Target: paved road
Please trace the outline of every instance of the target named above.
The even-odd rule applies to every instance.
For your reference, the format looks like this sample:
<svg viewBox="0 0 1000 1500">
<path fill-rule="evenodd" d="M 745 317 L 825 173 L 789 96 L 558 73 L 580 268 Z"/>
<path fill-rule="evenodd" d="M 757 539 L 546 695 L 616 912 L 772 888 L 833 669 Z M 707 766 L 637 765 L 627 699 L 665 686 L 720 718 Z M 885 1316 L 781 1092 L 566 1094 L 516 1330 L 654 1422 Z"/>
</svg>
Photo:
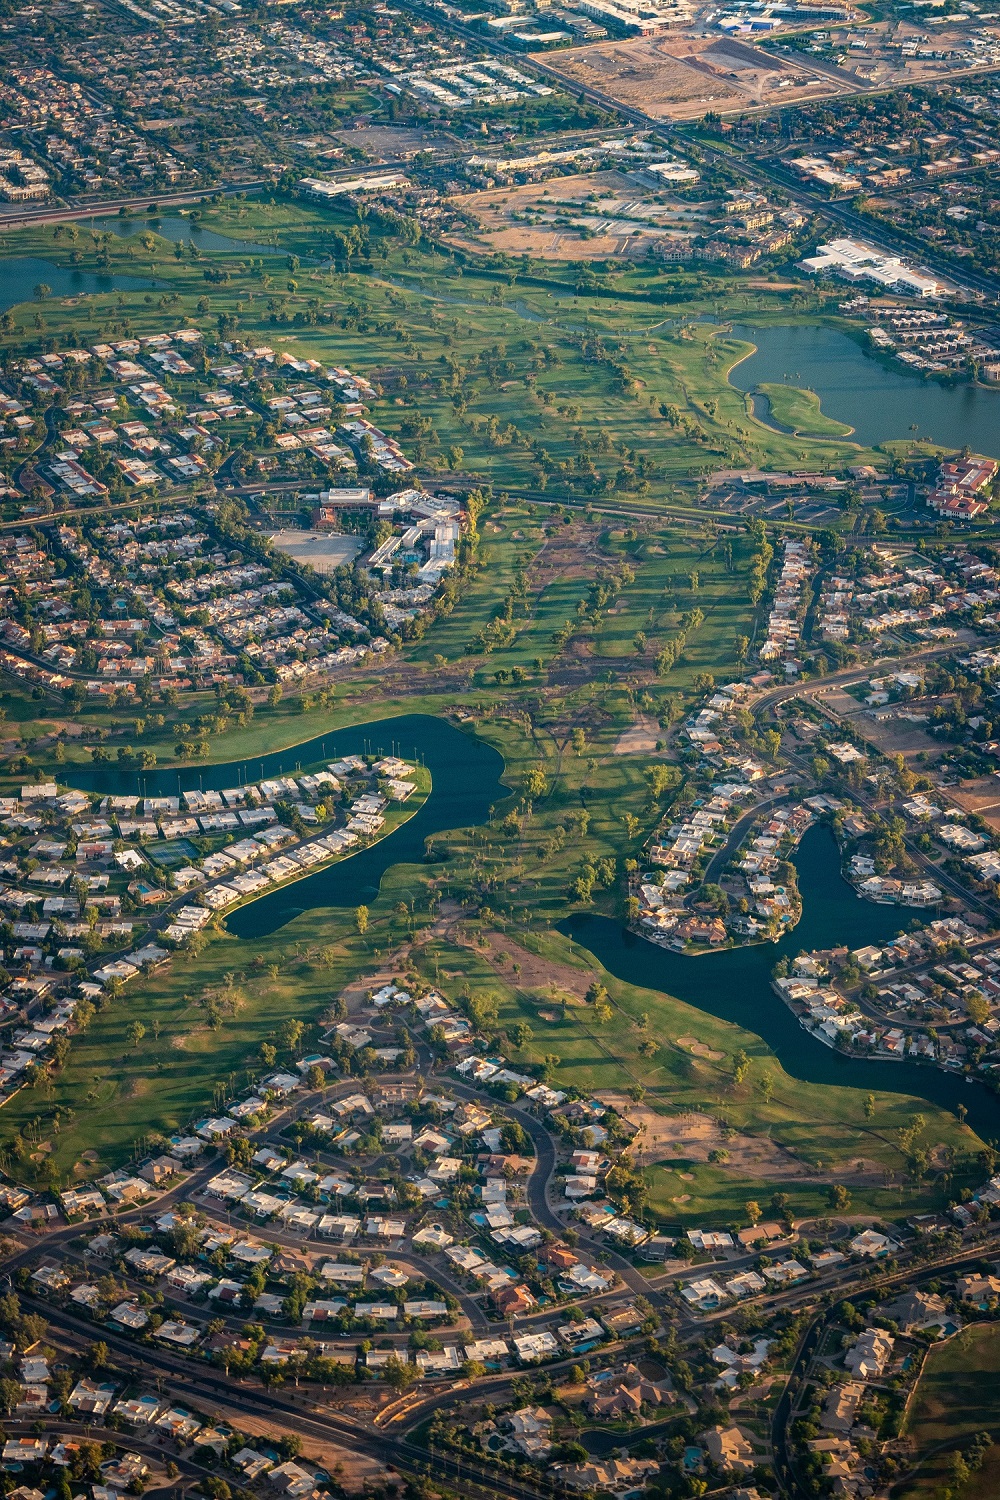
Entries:
<svg viewBox="0 0 1000 1500">
<path fill-rule="evenodd" d="M 776 184 L 796 203 L 813 214 L 822 214 L 869 242 L 898 253 L 901 249 L 948 281 L 970 286 L 995 300 L 1000 299 L 1000 278 L 955 267 L 930 246 L 857 213 L 848 203 L 833 202 L 803 185 L 796 177 L 786 176 L 735 153 L 715 150 L 699 140 L 699 149 L 712 161 L 743 172 L 752 180 L 772 189 Z M 667 138 L 678 129 L 674 124 L 635 108 L 592 86 L 575 81 L 571 88 L 579 97 L 619 115 L 637 127 Z M 435 27 L 447 30 L 501 55 L 515 66 L 524 64 L 524 55 L 504 45 L 494 37 L 488 38 L 451 18 L 445 19 L 438 10 L 425 9 L 417 0 L 403 0 L 411 9 L 433 20 Z M 554 65 L 533 54 L 530 62 L 533 68 L 565 89 L 567 77 Z M 993 74 L 996 68 L 989 66 L 961 72 L 962 80 Z M 867 93 L 894 93 L 901 86 L 856 91 Z M 771 111 L 755 111 L 761 115 Z M 833 107 L 837 100 L 828 100 Z"/>
<path fill-rule="evenodd" d="M 8 212 L 0 211 L 0 231 L 91 217 L 104 217 L 117 215 L 122 208 L 132 211 L 153 210 L 170 206 L 180 206 L 207 201 L 215 192 L 228 196 L 243 192 L 259 191 L 272 185 L 270 178 L 222 184 L 184 190 L 176 190 L 139 196 L 135 195 L 99 201 L 92 200 L 70 203 L 60 200 L 57 204 L 27 209 L 22 208 Z"/>
<path fill-rule="evenodd" d="M 505 1108 L 525 1129 L 531 1137 L 536 1153 L 536 1167 L 528 1179 L 527 1194 L 530 1207 L 536 1223 L 562 1236 L 566 1228 L 566 1220 L 557 1215 L 549 1202 L 549 1188 L 557 1164 L 556 1151 L 551 1134 L 534 1115 L 516 1105 L 505 1104 Z M 616 1271 L 631 1290 L 655 1303 L 662 1301 L 651 1288 L 648 1280 L 624 1257 L 611 1250 L 604 1244 L 594 1240 L 581 1229 L 580 1240 L 587 1240 L 590 1253 L 602 1255 L 606 1264 Z M 467 1086 L 448 1080 L 453 1091 L 481 1101 L 483 1096 Z"/>
<path fill-rule="evenodd" d="M 829 1322 L 835 1319 L 845 1302 L 859 1294 L 854 1290 L 823 1308 L 804 1331 L 782 1394 L 772 1419 L 771 1436 L 776 1473 L 783 1495 L 792 1500 L 811 1500 L 815 1490 L 800 1483 L 793 1458 L 790 1428 L 797 1414 L 798 1398 L 823 1331 Z M 865 1294 L 878 1293 L 880 1301 L 889 1290 L 899 1287 L 915 1287 L 938 1278 L 944 1269 L 959 1271 L 965 1267 L 976 1268 L 983 1259 L 996 1251 L 997 1235 L 995 1230 L 974 1249 L 967 1248 L 919 1267 L 911 1266 L 897 1273 L 873 1278 L 864 1288 Z"/>
<path fill-rule="evenodd" d="M 309 1437 L 365 1453 L 383 1464 L 389 1463 L 412 1473 L 428 1464 L 428 1451 L 402 1436 L 379 1430 L 360 1420 L 321 1404 L 314 1392 L 287 1387 L 267 1390 L 227 1376 L 222 1371 L 150 1344 L 145 1344 L 30 1295 L 23 1299 L 74 1345 L 88 1347 L 96 1334 L 113 1352 L 133 1365 L 141 1360 L 139 1376 L 148 1381 L 158 1376 L 171 1381 L 184 1399 L 202 1410 L 221 1414 L 238 1424 L 241 1415 L 253 1415 Z M 512 1496 L 514 1500 L 536 1500 L 545 1490 L 463 1458 L 461 1463 L 436 1452 L 433 1465 L 440 1476 L 478 1480 L 494 1491 Z"/>
<path fill-rule="evenodd" d="M 790 794 L 784 791 L 763 799 L 747 810 L 734 824 L 724 846 L 713 854 L 706 867 L 699 891 L 686 898 L 689 904 L 704 886 L 715 881 L 739 846 L 749 828 L 766 808 L 788 801 Z"/>
</svg>

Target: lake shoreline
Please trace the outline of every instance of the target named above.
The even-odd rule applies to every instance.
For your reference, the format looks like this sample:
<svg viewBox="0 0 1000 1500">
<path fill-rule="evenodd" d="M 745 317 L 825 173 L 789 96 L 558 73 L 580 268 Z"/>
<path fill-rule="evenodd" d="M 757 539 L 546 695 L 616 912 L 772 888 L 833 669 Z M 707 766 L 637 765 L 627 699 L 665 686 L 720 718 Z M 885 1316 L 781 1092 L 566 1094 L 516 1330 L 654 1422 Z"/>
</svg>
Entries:
<svg viewBox="0 0 1000 1500">
<path fill-rule="evenodd" d="M 762 320 L 756 324 L 719 323 L 719 333 L 752 347 L 729 366 L 725 373 L 729 384 L 748 399 L 761 384 L 792 384 L 814 391 L 825 415 L 853 429 L 848 437 L 818 438 L 803 434 L 803 441 L 847 443 L 865 449 L 896 441 L 926 441 L 958 451 L 967 444 L 977 451 L 1000 459 L 1000 408 L 993 402 L 1000 389 L 980 382 L 926 380 L 865 348 L 854 329 L 839 328 L 833 320 Z M 779 431 L 755 415 L 751 418 L 770 431 Z"/>
<path fill-rule="evenodd" d="M 772 991 L 772 969 L 779 958 L 830 946 L 849 930 L 856 945 L 887 940 L 902 924 L 902 910 L 864 902 L 843 877 L 836 843 L 830 830 L 821 823 L 808 830 L 794 856 L 804 913 L 798 927 L 775 943 L 720 950 L 696 964 L 639 936 L 613 918 L 580 912 L 556 924 L 557 929 L 590 954 L 613 976 L 629 984 L 660 992 L 759 1036 L 789 1075 L 803 1082 L 905 1094 L 956 1113 L 960 1103 L 967 1112 L 969 1125 L 985 1140 L 1000 1135 L 1000 1100 L 977 1078 L 971 1088 L 963 1076 L 913 1061 L 855 1057 L 819 1044 Z"/>
</svg>

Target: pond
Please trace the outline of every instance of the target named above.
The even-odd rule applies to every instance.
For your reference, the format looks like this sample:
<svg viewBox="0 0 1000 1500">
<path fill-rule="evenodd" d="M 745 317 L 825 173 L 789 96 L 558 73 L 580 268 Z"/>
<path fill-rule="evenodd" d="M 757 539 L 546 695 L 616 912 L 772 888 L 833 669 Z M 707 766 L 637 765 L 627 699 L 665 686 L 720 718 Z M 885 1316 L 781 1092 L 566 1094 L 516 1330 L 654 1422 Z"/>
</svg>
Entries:
<svg viewBox="0 0 1000 1500">
<path fill-rule="evenodd" d="M 847 1057 L 811 1037 L 771 988 L 771 970 L 780 957 L 846 942 L 853 947 L 884 943 L 906 925 L 913 913 L 907 909 L 876 905 L 861 900 L 840 873 L 839 852 L 831 830 L 819 824 L 806 832 L 795 857 L 804 915 L 796 928 L 777 943 L 732 949 L 693 958 L 664 949 L 629 932 L 619 921 L 583 913 L 558 924 L 560 930 L 593 954 L 608 971 L 626 982 L 667 993 L 697 1008 L 759 1035 L 775 1053 L 787 1073 L 806 1082 L 907 1093 L 954 1112 L 960 1102 L 968 1109 L 968 1124 L 987 1140 L 1000 1135 L 1000 1101 L 986 1088 L 930 1065 Z"/>
<path fill-rule="evenodd" d="M 906 1093 L 953 1111 L 960 1102 L 967 1107 L 969 1125 L 987 1140 L 1000 1136 L 1000 1101 L 984 1087 L 924 1064 L 848 1058 L 810 1037 L 770 987 L 771 970 L 779 957 L 848 941 L 855 947 L 885 942 L 907 924 L 911 911 L 863 902 L 842 877 L 837 843 L 828 827 L 819 824 L 806 833 L 794 858 L 804 909 L 800 924 L 777 944 L 765 944 L 689 958 L 640 939 L 612 919 L 580 913 L 557 925 L 581 947 L 593 953 L 609 972 L 630 983 L 663 992 L 761 1036 L 789 1074 L 809 1082 Z M 421 808 L 392 834 L 358 854 L 268 894 L 230 914 L 226 927 L 239 938 L 267 936 L 306 911 L 325 907 L 350 908 L 376 898 L 384 872 L 393 865 L 423 861 L 426 840 L 443 831 L 480 825 L 507 791 L 501 782 L 504 760 L 497 750 L 441 718 L 416 713 L 337 730 L 265 756 L 209 766 L 134 772 L 108 766 L 70 769 L 64 777 L 68 785 L 107 795 L 171 795 L 187 789 L 221 789 L 270 776 L 289 774 L 352 754 L 391 753 L 421 761 L 431 773 L 432 790 Z"/>
<path fill-rule="evenodd" d="M 503 757 L 492 747 L 441 718 L 428 715 L 408 715 L 331 732 L 288 749 L 250 760 L 204 767 L 136 773 L 103 766 L 67 772 L 65 782 L 83 790 L 115 795 L 173 795 L 183 790 L 223 788 L 289 773 L 351 754 L 390 753 L 421 761 L 431 773 L 432 789 L 422 807 L 392 834 L 357 854 L 261 897 L 227 916 L 227 929 L 240 938 L 264 937 L 308 910 L 324 907 L 353 907 L 376 898 L 383 874 L 391 865 L 423 861 L 426 839 L 445 830 L 475 826 L 488 819 L 490 806 L 509 793 L 500 780 L 504 767 Z"/>
<path fill-rule="evenodd" d="M 756 352 L 732 369 L 729 381 L 739 390 L 750 393 L 761 383 L 776 382 L 816 391 L 824 413 L 854 427 L 853 441 L 872 447 L 887 440 L 920 437 L 957 449 L 967 444 L 974 450 L 1000 459 L 1000 391 L 967 382 L 949 386 L 888 364 L 866 352 L 854 339 L 834 328 L 797 324 L 761 327 L 733 326 L 733 336 L 756 345 Z"/>
<path fill-rule="evenodd" d="M 110 232 L 120 237 L 128 237 L 148 230 L 174 243 L 193 243 L 203 250 L 232 252 L 251 255 L 275 256 L 288 253 L 269 245 L 264 245 L 227 236 L 206 228 L 188 216 L 172 215 L 122 218 L 118 216 L 87 219 L 79 222 L 77 226 L 84 236 L 92 229 L 97 232 Z"/>
<path fill-rule="evenodd" d="M 0 311 L 5 311 L 19 304 L 33 301 L 35 285 L 46 284 L 53 295 L 61 297 L 87 294 L 156 289 L 162 284 L 150 278 L 88 271 L 70 267 L 64 267 L 39 257 L 14 257 L 0 261 Z"/>
</svg>

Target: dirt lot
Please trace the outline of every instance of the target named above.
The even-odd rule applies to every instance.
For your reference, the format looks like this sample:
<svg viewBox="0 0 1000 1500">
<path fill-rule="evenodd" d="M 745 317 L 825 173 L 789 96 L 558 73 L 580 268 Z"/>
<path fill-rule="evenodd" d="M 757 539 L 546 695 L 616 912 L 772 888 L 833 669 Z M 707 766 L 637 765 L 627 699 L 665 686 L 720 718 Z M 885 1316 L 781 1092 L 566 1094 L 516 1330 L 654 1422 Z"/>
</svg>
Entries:
<svg viewBox="0 0 1000 1500">
<path fill-rule="evenodd" d="M 614 747 L 614 755 L 636 754 L 657 754 L 657 746 L 666 737 L 655 718 L 640 714 L 632 728 L 622 731 Z"/>
<path fill-rule="evenodd" d="M 645 253 L 649 240 L 660 237 L 666 229 L 687 233 L 698 232 L 699 214 L 651 204 L 650 193 L 624 174 L 614 170 L 553 178 L 544 183 L 514 185 L 458 196 L 451 202 L 478 220 L 480 231 L 452 231 L 444 237 L 457 248 L 471 250 L 487 248 L 512 254 L 528 254 L 554 260 L 598 259 L 604 257 L 634 257 Z M 592 207 L 600 211 L 577 217 L 572 206 L 597 195 L 600 201 Z M 527 212 L 544 221 L 529 224 L 520 220 Z"/>
<path fill-rule="evenodd" d="M 660 36 L 577 48 L 545 56 L 546 66 L 562 73 L 572 82 L 596 90 L 624 105 L 642 109 L 649 116 L 666 119 L 694 118 L 710 109 L 731 110 L 770 105 L 779 98 L 786 104 L 803 97 L 820 98 L 843 91 L 843 86 L 803 64 L 790 63 L 730 38 L 692 38 Z"/>
<path fill-rule="evenodd" d="M 922 726 L 898 717 L 878 720 L 865 716 L 855 720 L 854 726 L 861 735 L 886 755 L 902 754 L 908 763 L 912 763 L 919 752 L 926 754 L 928 763 L 938 760 L 947 747 L 927 733 Z"/>
<path fill-rule="evenodd" d="M 930 764 L 940 758 L 946 748 L 941 742 L 935 739 L 920 725 L 898 717 L 878 719 L 872 717 L 865 705 L 835 684 L 816 694 L 816 703 L 821 709 L 828 707 L 835 713 L 850 720 L 853 729 L 881 752 L 888 755 L 902 753 L 909 764 L 914 762 L 917 754 L 923 752 Z M 919 700 L 897 706 L 899 711 L 918 713 L 929 711 Z M 911 768 L 917 770 L 923 768 L 911 764 Z"/>
<path fill-rule="evenodd" d="M 947 788 L 944 794 L 959 808 L 965 812 L 978 814 L 994 829 L 1000 831 L 1000 777 L 994 776 L 986 777 L 962 782 L 957 786 Z"/>
<path fill-rule="evenodd" d="M 744 101 L 742 93 L 723 82 L 689 67 L 671 54 L 664 39 L 643 39 L 625 42 L 611 42 L 545 55 L 547 65 L 563 74 L 574 83 L 594 89 L 622 104 L 643 109 L 647 114 L 659 118 L 673 118 L 697 115 L 709 108 L 739 107 Z"/>
<path fill-rule="evenodd" d="M 656 1164 L 707 1162 L 712 1151 L 721 1150 L 728 1152 L 725 1168 L 738 1176 L 766 1178 L 770 1180 L 829 1181 L 827 1174 L 819 1175 L 787 1150 L 765 1136 L 751 1136 L 740 1133 L 727 1138 L 718 1122 L 709 1115 L 697 1113 L 665 1115 L 613 1091 L 602 1091 L 599 1096 L 639 1130 L 629 1150 L 637 1166 L 646 1167 Z M 883 1182 L 884 1174 L 876 1163 L 859 1157 L 852 1172 L 839 1179 L 857 1185 Z"/>
</svg>

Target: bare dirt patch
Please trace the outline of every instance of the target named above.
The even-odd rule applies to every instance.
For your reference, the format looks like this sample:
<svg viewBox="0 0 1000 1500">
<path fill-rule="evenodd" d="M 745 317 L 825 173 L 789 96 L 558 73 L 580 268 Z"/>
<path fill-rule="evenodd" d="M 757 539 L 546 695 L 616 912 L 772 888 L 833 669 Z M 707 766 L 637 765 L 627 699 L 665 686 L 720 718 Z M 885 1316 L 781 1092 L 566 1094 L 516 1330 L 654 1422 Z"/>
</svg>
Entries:
<svg viewBox="0 0 1000 1500">
<path fill-rule="evenodd" d="M 540 591 L 559 578 L 573 578 L 592 579 L 596 568 L 603 563 L 610 563 L 614 560 L 611 554 L 605 553 L 598 544 L 599 530 L 579 522 L 563 528 L 553 536 L 547 538 L 532 560 L 528 572 L 530 587 Z"/>
<path fill-rule="evenodd" d="M 722 79 L 700 73 L 672 54 L 663 40 L 642 38 L 626 42 L 613 42 L 573 49 L 544 57 L 546 64 L 577 84 L 597 90 L 623 104 L 641 108 L 648 115 L 658 118 L 675 118 L 703 111 L 705 107 L 738 107 L 745 99 L 745 95 Z"/>
<path fill-rule="evenodd" d="M 515 941 L 507 934 L 492 931 L 486 934 L 490 948 L 476 948 L 477 954 L 522 991 L 535 992 L 539 1003 L 550 1007 L 554 999 L 562 1003 L 579 1005 L 584 1003 L 590 977 L 588 973 L 540 956 Z M 470 947 L 470 941 L 463 938 L 460 932 L 453 931 L 448 934 L 451 940 Z M 512 973 L 514 963 L 520 967 L 516 975 Z"/>
<path fill-rule="evenodd" d="M 579 84 L 599 90 L 623 104 L 634 106 L 654 117 L 680 119 L 698 116 L 706 107 L 727 110 L 767 106 L 777 99 L 790 103 L 807 94 L 810 99 L 845 91 L 829 73 L 814 71 L 804 59 L 786 60 L 735 39 L 720 37 L 659 36 L 583 47 L 545 56 L 546 65 Z"/>
<path fill-rule="evenodd" d="M 935 761 L 945 752 L 942 743 L 934 739 L 921 725 L 900 717 L 875 719 L 864 716 L 854 720 L 854 728 L 881 752 L 889 755 L 902 754 L 912 769 L 918 769 L 914 763 L 917 754 L 924 754 L 925 760 L 921 765 Z"/>
<path fill-rule="evenodd" d="M 349 1494 L 370 1493 L 373 1487 L 381 1487 L 389 1477 L 385 1465 L 378 1460 L 351 1447 L 339 1445 L 329 1440 L 309 1438 L 304 1449 L 304 1459 L 323 1466 Z M 272 1439 L 292 1430 L 283 1424 L 279 1416 L 263 1419 L 223 1402 L 216 1402 L 211 1409 L 211 1415 L 228 1421 L 242 1432 L 250 1436 Z"/>
<path fill-rule="evenodd" d="M 638 255 L 645 252 L 649 237 L 659 233 L 656 223 L 647 221 L 643 190 L 621 172 L 608 171 L 564 177 L 544 183 L 522 184 L 456 196 L 451 202 L 476 220 L 478 228 L 449 231 L 445 238 L 458 248 L 469 250 L 488 248 L 512 254 L 528 254 L 558 261 Z M 583 200 L 596 197 L 601 201 L 584 213 Z M 669 220 L 668 210 L 660 208 L 653 211 L 658 218 Z"/>
<path fill-rule="evenodd" d="M 962 811 L 979 815 L 994 829 L 1000 830 L 1000 778 L 989 776 L 981 778 L 965 781 L 954 787 L 950 787 L 942 794 L 949 799 Z"/>
<path fill-rule="evenodd" d="M 739 1133 L 727 1135 L 717 1120 L 706 1114 L 695 1112 L 673 1115 L 660 1114 L 648 1105 L 635 1103 L 623 1094 L 610 1090 L 600 1092 L 599 1097 L 637 1129 L 628 1150 L 638 1168 L 664 1164 L 674 1168 L 693 1163 L 708 1163 L 712 1152 L 726 1152 L 726 1159 L 714 1164 L 736 1176 L 774 1180 L 829 1181 L 829 1174 L 819 1173 L 770 1138 Z M 838 1173 L 838 1180 L 858 1185 L 871 1182 L 883 1183 L 884 1174 L 876 1163 L 862 1159 L 856 1162 L 851 1174 Z M 691 1175 L 681 1169 L 676 1175 L 685 1180 Z"/>
<path fill-rule="evenodd" d="M 726 1054 L 712 1049 L 696 1038 L 685 1036 L 677 1038 L 676 1044 L 692 1053 L 692 1055 L 712 1061 L 721 1061 Z"/>
<path fill-rule="evenodd" d="M 658 744 L 664 740 L 664 734 L 655 718 L 645 715 L 639 715 L 634 725 L 620 734 L 614 748 L 614 755 L 642 754 L 653 755 L 666 753 L 657 749 Z"/>
<path fill-rule="evenodd" d="M 896 716 L 900 712 L 923 713 L 919 705 L 913 703 L 902 705 L 891 711 L 894 716 L 877 719 L 872 716 L 868 709 L 844 689 L 834 686 L 817 695 L 817 706 L 822 708 L 828 705 L 834 712 L 847 719 L 860 736 L 882 753 L 892 755 L 899 753 L 911 764 L 911 769 L 921 770 L 927 762 L 934 763 L 944 752 L 943 744 L 930 736 L 920 723 Z M 916 756 L 922 753 L 926 759 L 920 765 L 916 765 Z"/>
</svg>

